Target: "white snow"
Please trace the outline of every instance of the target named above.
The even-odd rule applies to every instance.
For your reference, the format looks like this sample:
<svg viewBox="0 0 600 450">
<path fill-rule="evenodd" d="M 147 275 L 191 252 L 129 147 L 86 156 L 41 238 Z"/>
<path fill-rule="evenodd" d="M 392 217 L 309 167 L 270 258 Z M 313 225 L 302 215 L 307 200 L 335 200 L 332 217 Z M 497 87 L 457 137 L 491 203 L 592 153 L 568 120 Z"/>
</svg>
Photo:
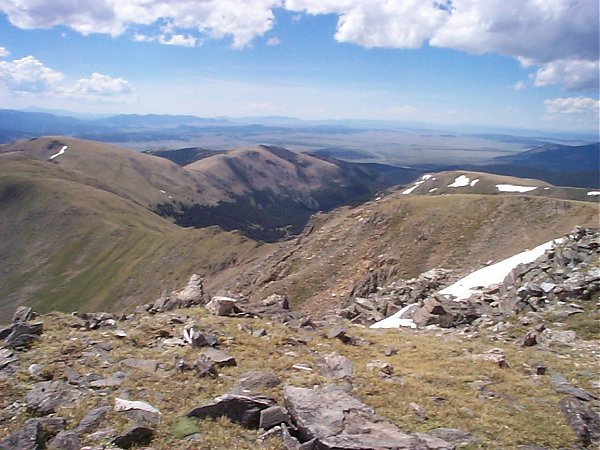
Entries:
<svg viewBox="0 0 600 450">
<path fill-rule="evenodd" d="M 427 180 L 433 177 L 432 176 L 431 174 L 426 174 L 422 176 L 422 180 Z"/>
<path fill-rule="evenodd" d="M 598 196 L 600 195 L 600 191 L 591 191 L 586 194 L 589 196 Z"/>
<path fill-rule="evenodd" d="M 534 190 L 538 188 L 536 187 L 525 186 L 521 186 L 506 184 L 499 184 L 495 186 L 497 187 L 497 189 L 501 192 L 521 192 L 521 193 L 533 191 Z"/>
<path fill-rule="evenodd" d="M 544 190 L 548 190 L 551 188 L 547 187 L 544 187 Z"/>
<path fill-rule="evenodd" d="M 166 191 L 165 191 L 161 189 L 160 191 L 162 194 L 166 194 Z"/>
<path fill-rule="evenodd" d="M 473 187 L 479 182 L 479 179 L 474 179 L 476 180 L 471 181 L 470 186 Z"/>
<path fill-rule="evenodd" d="M 60 151 L 54 154 L 49 157 L 49 160 L 51 160 L 63 154 L 64 154 L 68 147 L 67 146 L 63 146 Z"/>
<path fill-rule="evenodd" d="M 454 187 L 452 188 L 463 187 L 469 185 L 470 181 L 468 177 L 464 175 L 460 175 L 454 180 L 455 181 L 446 187 Z"/>
<path fill-rule="evenodd" d="M 458 281 L 454 284 L 438 292 L 441 295 L 453 296 L 455 301 L 459 301 L 467 298 L 476 293 L 481 292 L 481 289 L 502 282 L 507 275 L 519 264 L 523 264 L 532 262 L 544 254 L 546 250 L 550 249 L 555 242 L 560 242 L 561 238 L 556 240 L 547 242 L 538 246 L 533 249 L 522 252 L 499 262 L 476 271 Z"/>
<path fill-rule="evenodd" d="M 425 181 L 419 181 L 415 182 L 415 185 L 410 188 L 409 188 L 402 192 L 403 195 L 407 195 L 412 193 L 414 190 L 415 189 L 423 183 Z"/>
<path fill-rule="evenodd" d="M 437 191 L 438 188 L 433 188 L 429 190 L 430 193 L 433 192 Z"/>
<path fill-rule="evenodd" d="M 405 327 L 416 328 L 416 325 L 412 319 L 401 318 L 406 312 L 415 307 L 415 304 L 410 304 L 391 316 L 384 319 L 371 325 L 370 328 L 394 328 Z"/>
</svg>

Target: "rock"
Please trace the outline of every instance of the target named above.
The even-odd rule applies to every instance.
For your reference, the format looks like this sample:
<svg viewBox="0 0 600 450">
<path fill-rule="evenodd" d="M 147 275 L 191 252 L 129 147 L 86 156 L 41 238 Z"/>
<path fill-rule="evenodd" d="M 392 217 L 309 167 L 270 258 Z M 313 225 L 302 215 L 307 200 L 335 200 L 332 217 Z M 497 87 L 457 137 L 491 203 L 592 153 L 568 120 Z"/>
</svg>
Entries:
<svg viewBox="0 0 600 450">
<path fill-rule="evenodd" d="M 412 402 L 408 404 L 408 406 L 409 410 L 419 419 L 423 421 L 425 421 L 429 419 L 429 417 L 427 413 L 423 407 L 413 402 Z"/>
<path fill-rule="evenodd" d="M 229 297 L 220 296 L 212 297 L 211 301 L 205 305 L 206 309 L 213 314 L 219 316 L 229 316 L 239 312 L 236 307 L 237 300 Z"/>
<path fill-rule="evenodd" d="M 89 387 L 93 389 L 100 389 L 117 387 L 121 385 L 127 378 L 127 374 L 123 372 L 116 372 L 106 379 L 101 379 L 93 380 L 89 383 Z"/>
<path fill-rule="evenodd" d="M 335 387 L 309 389 L 290 386 L 285 386 L 283 393 L 284 401 L 292 420 L 298 431 L 299 445 L 314 439 L 314 448 L 343 450 L 358 449 L 368 450 L 373 449 L 411 449 L 416 450 L 441 449 L 454 449 L 452 445 L 438 438 L 423 434 L 412 435 L 403 432 L 392 422 L 378 415 L 369 407 Z"/>
<path fill-rule="evenodd" d="M 558 374 L 554 374 L 551 378 L 551 382 L 552 386 L 556 392 L 566 394 L 577 398 L 583 401 L 597 400 L 597 397 L 583 389 L 572 386 L 562 375 Z"/>
<path fill-rule="evenodd" d="M 192 306 L 202 305 L 204 304 L 204 300 L 203 279 L 197 274 L 193 274 L 190 278 L 187 284 L 184 289 L 177 293 L 177 297 L 181 303 L 181 307 L 188 308 Z"/>
<path fill-rule="evenodd" d="M 264 307 L 275 307 L 286 310 L 289 310 L 289 301 L 285 295 L 276 294 L 272 294 L 260 302 L 260 305 Z"/>
<path fill-rule="evenodd" d="M 431 325 L 439 325 L 440 327 L 447 328 L 452 326 L 454 322 L 452 315 L 443 307 L 441 302 L 433 298 L 427 298 L 424 302 L 422 307 L 419 308 L 414 311 L 412 319 L 415 324 L 419 327 L 425 327 Z"/>
<path fill-rule="evenodd" d="M 18 362 L 18 358 L 15 356 L 13 351 L 9 349 L 0 349 L 0 370 L 2 370 L 15 363 Z"/>
<path fill-rule="evenodd" d="M 119 318 L 116 314 L 104 312 L 99 312 L 95 313 L 84 313 L 80 315 L 80 316 L 83 321 L 83 325 L 85 329 L 92 330 L 97 329 L 101 327 L 114 327 L 116 324 L 116 320 Z"/>
<path fill-rule="evenodd" d="M 5 338 L 5 343 L 8 348 L 27 348 L 34 342 L 35 342 L 42 333 L 43 329 L 43 322 L 31 323 L 27 323 L 19 322 L 14 324 L 11 329 L 11 333 Z"/>
<path fill-rule="evenodd" d="M 217 375 L 216 367 L 216 363 L 211 359 L 205 355 L 200 355 L 195 362 L 194 365 L 197 371 L 198 376 L 202 378 L 203 377 L 211 377 Z"/>
<path fill-rule="evenodd" d="M 185 327 L 183 331 L 183 340 L 195 348 L 206 347 L 211 347 L 215 346 L 218 342 L 217 338 L 214 334 L 206 333 L 201 332 L 195 324 L 192 324 Z"/>
<path fill-rule="evenodd" d="M 32 388 L 27 394 L 25 398 L 27 409 L 31 414 L 46 415 L 52 413 L 59 407 L 78 400 L 82 394 L 80 390 L 63 381 L 47 381 L 34 384 Z"/>
<path fill-rule="evenodd" d="M 34 319 L 38 315 L 29 307 L 23 306 L 18 307 L 13 316 L 12 323 L 26 322 Z"/>
<path fill-rule="evenodd" d="M 370 371 L 378 371 L 386 375 L 393 375 L 394 370 L 392 365 L 386 362 L 384 362 L 379 360 L 375 360 L 367 363 L 366 368 Z"/>
<path fill-rule="evenodd" d="M 270 429 L 274 427 L 283 423 L 289 423 L 290 419 L 288 414 L 284 407 L 277 406 L 274 406 L 264 409 L 260 412 L 260 416 L 259 427 L 266 430 Z"/>
<path fill-rule="evenodd" d="M 38 420 L 32 419 L 28 419 L 20 430 L 0 440 L 0 448 L 9 450 L 36 450 L 44 448 L 47 436 Z"/>
<path fill-rule="evenodd" d="M 147 372 L 154 373 L 158 368 L 159 363 L 155 360 L 144 359 L 134 358 L 128 358 L 121 361 L 121 365 L 122 364 L 128 367 L 138 369 Z"/>
<path fill-rule="evenodd" d="M 351 337 L 347 336 L 345 328 L 342 326 L 335 326 L 327 331 L 326 336 L 329 339 L 338 339 L 342 342 L 346 344 L 353 344 L 353 340 Z"/>
<path fill-rule="evenodd" d="M 473 356 L 474 359 L 480 359 L 492 362 L 496 364 L 500 367 L 509 367 L 505 357 L 503 350 L 498 348 L 494 348 L 482 354 Z"/>
<path fill-rule="evenodd" d="M 81 442 L 76 432 L 72 431 L 61 431 L 48 443 L 48 447 L 53 449 L 68 450 L 80 450 L 81 446 Z"/>
<path fill-rule="evenodd" d="M 187 414 L 188 417 L 195 417 L 202 419 L 207 417 L 214 418 L 225 416 L 233 422 L 238 423 L 247 428 L 258 428 L 260 423 L 260 415 L 261 411 L 270 407 L 276 406 L 276 402 L 270 397 L 255 395 L 243 395 L 234 393 L 230 393 L 216 398 L 214 401 L 201 406 L 194 409 Z"/>
<path fill-rule="evenodd" d="M 156 426 L 160 423 L 161 415 L 159 410 L 146 402 L 138 401 L 133 401 L 117 398 L 115 400 L 115 411 L 120 412 L 126 412 L 128 416 L 134 419 L 139 424 L 152 425 Z"/>
<path fill-rule="evenodd" d="M 596 445 L 600 445 L 600 416 L 594 411 L 580 400 L 574 397 L 570 396 L 561 400 L 558 405 L 567 422 L 572 429 L 578 442 L 584 446 L 588 446 L 592 444 Z"/>
<path fill-rule="evenodd" d="M 455 429 L 447 428 L 437 428 L 428 431 L 428 433 L 443 440 L 455 445 L 460 446 L 465 446 L 477 442 L 477 440 L 472 434 Z"/>
<path fill-rule="evenodd" d="M 0 449 L 5 450 L 38 450 L 46 447 L 46 441 L 64 430 L 66 426 L 66 420 L 63 418 L 45 418 L 43 419 L 30 419 L 26 420 L 22 428 L 16 432 L 0 440 Z"/>
<path fill-rule="evenodd" d="M 4 327 L 0 328 L 0 339 L 4 340 L 5 338 L 9 336 L 12 331 L 12 326 L 8 326 L 10 327 Z"/>
<path fill-rule="evenodd" d="M 85 434 L 89 434 L 90 431 L 96 428 L 105 420 L 106 416 L 112 409 L 108 406 L 103 406 L 90 410 L 83 418 L 75 430 L 79 433 Z"/>
<path fill-rule="evenodd" d="M 538 336 L 537 332 L 532 330 L 533 331 L 530 331 L 518 341 L 517 342 L 518 345 L 522 347 L 531 347 L 536 345 L 537 343 L 537 336 Z"/>
<path fill-rule="evenodd" d="M 384 355 L 388 357 L 391 356 L 392 356 L 398 353 L 398 351 L 396 348 L 390 347 L 385 347 L 383 351 Z"/>
<path fill-rule="evenodd" d="M 221 351 L 211 347 L 203 351 L 201 354 L 202 355 L 211 360 L 212 360 L 217 367 L 234 366 L 238 365 L 235 358 Z"/>
<path fill-rule="evenodd" d="M 322 375 L 329 378 L 338 379 L 348 378 L 352 377 L 353 371 L 352 364 L 349 359 L 335 352 L 316 358 L 316 363 L 319 367 Z"/>
<path fill-rule="evenodd" d="M 247 372 L 239 376 L 234 383 L 232 390 L 238 392 L 257 392 L 263 389 L 268 389 L 273 388 L 279 385 L 282 382 L 275 372 L 271 371 L 250 371 L 252 372 Z"/>
<path fill-rule="evenodd" d="M 139 446 L 148 445 L 154 437 L 155 433 L 155 429 L 145 426 L 137 425 L 129 428 L 112 440 L 112 444 L 113 444 L 121 448 L 128 449 L 135 446 Z"/>
</svg>

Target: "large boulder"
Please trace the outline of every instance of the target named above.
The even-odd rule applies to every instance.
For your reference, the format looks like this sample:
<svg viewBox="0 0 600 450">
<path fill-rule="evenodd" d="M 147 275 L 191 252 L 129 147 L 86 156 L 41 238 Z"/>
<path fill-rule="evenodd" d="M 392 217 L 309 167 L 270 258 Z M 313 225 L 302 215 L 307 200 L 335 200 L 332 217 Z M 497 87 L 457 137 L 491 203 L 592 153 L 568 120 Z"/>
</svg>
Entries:
<svg viewBox="0 0 600 450">
<path fill-rule="evenodd" d="M 600 415 L 593 410 L 576 397 L 569 396 L 562 399 L 559 403 L 559 408 L 563 414 L 567 422 L 572 429 L 578 442 L 585 446 L 589 446 L 593 444 L 600 447 Z"/>
<path fill-rule="evenodd" d="M 297 436 L 301 443 L 315 439 L 313 447 L 319 449 L 354 450 L 359 449 L 366 450 L 403 449 L 408 450 L 451 449 L 455 447 L 442 439 L 424 434 L 409 434 L 402 431 L 390 421 L 376 414 L 372 409 L 335 386 L 311 389 L 289 386 L 285 386 L 283 393 L 286 407 L 297 430 Z"/>
</svg>

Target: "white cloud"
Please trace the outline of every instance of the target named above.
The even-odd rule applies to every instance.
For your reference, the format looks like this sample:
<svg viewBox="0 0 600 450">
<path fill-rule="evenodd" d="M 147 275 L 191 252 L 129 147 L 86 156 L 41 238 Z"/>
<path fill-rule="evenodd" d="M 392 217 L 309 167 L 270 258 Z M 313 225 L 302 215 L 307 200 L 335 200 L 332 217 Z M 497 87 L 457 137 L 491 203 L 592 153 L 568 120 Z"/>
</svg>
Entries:
<svg viewBox="0 0 600 450">
<path fill-rule="evenodd" d="M 441 0 L 435 1 L 407 0 L 400 2 L 385 0 L 374 0 L 367 2 L 360 0 L 286 0 L 286 7 L 291 10 L 311 14 L 337 14 L 339 18 L 335 38 L 341 42 L 349 42 L 368 47 L 416 48 L 428 43 L 435 46 L 455 49 L 477 54 L 494 53 L 516 58 L 525 66 L 542 66 L 534 76 L 534 85 L 561 84 L 568 89 L 598 89 L 590 67 L 595 67 L 597 81 L 598 53 L 598 0 Z"/>
<path fill-rule="evenodd" d="M 0 61 L 0 83 L 4 85 L 7 89 L 21 95 L 56 91 L 63 79 L 63 74 L 45 66 L 31 55 L 17 60 L 9 61 Z"/>
<path fill-rule="evenodd" d="M 268 37 L 267 44 L 269 46 L 277 46 L 281 44 L 281 40 L 277 37 L 270 37 L 269 39 Z"/>
<path fill-rule="evenodd" d="M 125 100 L 132 95 L 133 90 L 128 82 L 122 78 L 113 78 L 109 76 L 98 73 L 94 73 L 88 78 L 83 78 L 76 82 L 73 87 L 64 91 L 65 96 L 93 100 L 99 99 L 113 101 L 121 101 Z"/>
<path fill-rule="evenodd" d="M 69 84 L 62 73 L 46 66 L 33 56 L 27 56 L 23 58 L 11 61 L 0 61 L 0 87 L 17 95 L 26 96 L 32 95 L 56 98 L 73 98 L 91 100 L 116 101 L 125 101 L 132 96 L 133 90 L 127 81 L 122 78 L 115 78 L 97 73 L 93 73 L 90 78 L 82 78 L 73 84 Z"/>
<path fill-rule="evenodd" d="M 5 48 L 0 46 L 0 57 L 5 57 L 9 55 L 11 53 Z"/>
<path fill-rule="evenodd" d="M 233 48 L 242 48 L 250 44 L 253 39 L 264 34 L 272 28 L 274 19 L 272 9 L 281 6 L 282 0 L 253 0 L 252 2 L 244 0 L 180 0 L 176 2 L 165 0 L 98 0 L 86 3 L 85 7 L 75 0 L 56 0 L 52 1 L 34 0 L 0 0 L 0 11 L 4 12 L 12 24 L 21 28 L 48 28 L 58 25 L 65 25 L 84 35 L 95 33 L 104 33 L 116 36 L 124 33 L 128 28 L 138 25 L 150 25 L 160 21 L 165 21 L 181 29 L 192 30 L 216 39 L 231 37 Z M 172 36 L 163 38 L 164 43 L 179 45 L 178 42 L 185 42 L 187 46 L 191 41 L 189 36 L 185 38 Z"/>
<path fill-rule="evenodd" d="M 600 105 L 600 101 L 589 97 L 578 97 L 558 98 L 545 100 L 544 105 L 548 114 L 552 116 L 561 115 L 598 115 Z"/>
<path fill-rule="evenodd" d="M 197 43 L 198 39 L 192 36 L 187 36 L 180 34 L 164 34 L 159 37 L 158 41 L 162 44 L 166 45 L 170 45 L 186 47 L 195 47 Z"/>
<path fill-rule="evenodd" d="M 527 83 L 524 81 L 519 81 L 513 85 L 512 88 L 513 89 L 519 91 L 524 89 L 527 87 Z"/>
<path fill-rule="evenodd" d="M 556 60 L 544 65 L 532 75 L 533 83 L 536 87 L 546 86 L 561 83 L 567 90 L 579 90 L 583 89 L 590 90 L 597 89 L 599 84 L 599 68 L 598 61 L 574 60 Z"/>
</svg>

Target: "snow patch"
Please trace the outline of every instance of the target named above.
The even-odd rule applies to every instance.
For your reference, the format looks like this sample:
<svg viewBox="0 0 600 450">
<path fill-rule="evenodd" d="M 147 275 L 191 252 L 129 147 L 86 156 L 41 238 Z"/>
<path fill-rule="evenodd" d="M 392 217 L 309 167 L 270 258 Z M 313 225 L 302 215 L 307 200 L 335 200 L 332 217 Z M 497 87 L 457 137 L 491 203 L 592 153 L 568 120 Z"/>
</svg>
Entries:
<svg viewBox="0 0 600 450">
<path fill-rule="evenodd" d="M 437 191 L 438 188 L 433 188 L 429 190 L 430 193 L 433 192 Z"/>
<path fill-rule="evenodd" d="M 452 285 L 438 292 L 441 295 L 452 296 L 456 302 L 467 298 L 474 294 L 481 293 L 483 288 L 502 282 L 507 275 L 518 265 L 532 262 L 544 254 L 544 252 L 552 247 L 554 243 L 560 243 L 563 239 L 558 239 L 544 243 L 538 246 L 533 249 L 522 252 L 499 262 L 476 271 L 458 281 Z"/>
<path fill-rule="evenodd" d="M 538 187 L 522 186 L 506 184 L 499 184 L 495 186 L 497 187 L 497 189 L 501 192 L 521 192 L 519 193 L 529 192 L 534 190 Z"/>
<path fill-rule="evenodd" d="M 446 187 L 450 187 L 455 188 L 459 187 L 463 187 L 469 185 L 470 181 L 468 177 L 464 175 L 460 175 L 454 180 L 455 181 Z"/>
<path fill-rule="evenodd" d="M 161 189 L 160 191 L 162 194 L 166 194 L 166 191 L 165 191 Z"/>
<path fill-rule="evenodd" d="M 433 177 L 432 176 L 431 174 L 426 174 L 422 176 L 422 180 L 427 180 Z"/>
<path fill-rule="evenodd" d="M 57 157 L 64 154 L 68 147 L 67 146 L 63 146 L 60 151 L 54 154 L 49 157 L 49 160 L 52 160 Z"/>
<path fill-rule="evenodd" d="M 396 313 L 382 320 L 371 325 L 370 328 L 379 328 L 383 329 L 396 328 L 403 327 L 416 328 L 416 325 L 412 319 L 403 318 L 401 317 L 411 309 L 415 307 L 415 304 L 411 304 L 406 306 Z"/>
<path fill-rule="evenodd" d="M 591 191 L 586 194 L 589 196 L 598 196 L 600 195 L 600 191 Z"/>
<path fill-rule="evenodd" d="M 479 182 L 479 179 L 474 179 L 476 180 L 471 181 L 470 186 L 473 187 Z"/>
<path fill-rule="evenodd" d="M 417 187 L 421 185 L 424 181 L 419 181 L 415 182 L 415 185 L 410 188 L 409 188 L 402 192 L 403 195 L 407 195 L 412 193 Z"/>
</svg>

